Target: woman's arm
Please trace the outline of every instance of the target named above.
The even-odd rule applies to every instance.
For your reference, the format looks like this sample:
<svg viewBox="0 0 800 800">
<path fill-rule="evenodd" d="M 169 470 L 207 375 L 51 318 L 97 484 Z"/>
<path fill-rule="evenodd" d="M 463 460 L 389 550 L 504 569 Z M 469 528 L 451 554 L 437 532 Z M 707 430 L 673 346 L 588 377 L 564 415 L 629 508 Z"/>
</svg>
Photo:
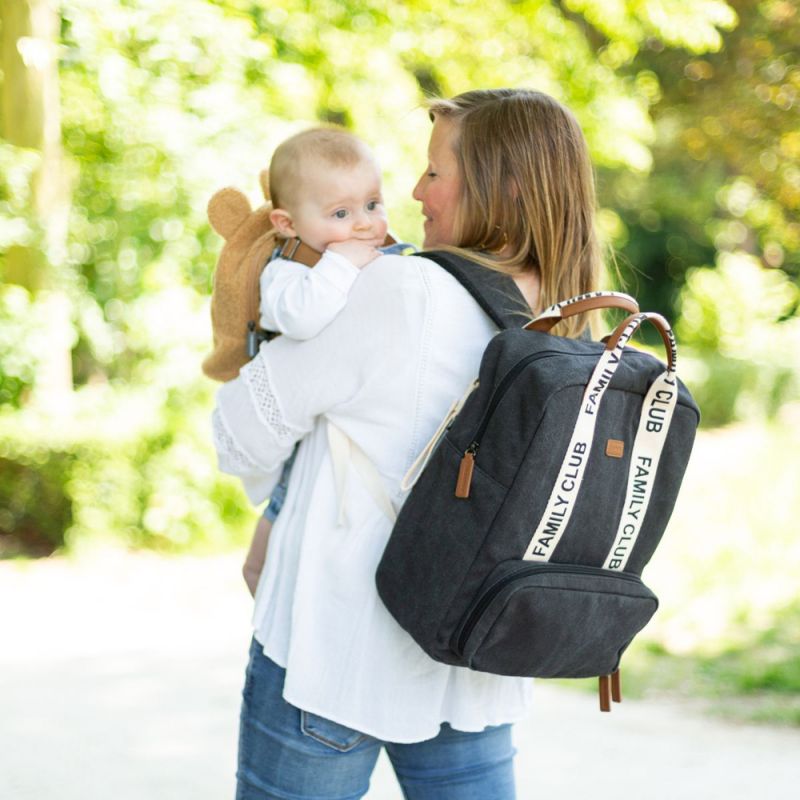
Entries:
<svg viewBox="0 0 800 800">
<path fill-rule="evenodd" d="M 355 283 L 345 308 L 318 336 L 304 342 L 280 337 L 263 346 L 259 354 L 241 369 L 240 376 L 219 388 L 213 420 L 214 438 L 221 470 L 241 478 L 249 497 L 255 504 L 266 498 L 279 479 L 282 462 L 291 454 L 293 445 L 312 430 L 318 417 L 359 396 L 366 386 L 380 382 L 382 386 L 404 357 L 408 334 L 403 332 L 410 321 L 402 293 L 422 291 L 417 269 L 409 269 L 407 256 L 384 256 L 365 269 L 360 280 Z M 419 297 L 411 305 L 419 307 Z"/>
<path fill-rule="evenodd" d="M 285 340 L 278 339 L 272 344 L 262 348 L 261 352 L 241 370 L 239 377 L 223 385 L 217 393 L 217 405 L 212 416 L 213 442 L 217 452 L 219 470 L 241 478 L 248 497 L 256 504 L 265 500 L 280 478 L 283 462 L 291 455 L 294 445 L 309 431 L 310 427 L 294 427 L 287 424 L 281 401 L 270 377 L 265 352 Z"/>
</svg>

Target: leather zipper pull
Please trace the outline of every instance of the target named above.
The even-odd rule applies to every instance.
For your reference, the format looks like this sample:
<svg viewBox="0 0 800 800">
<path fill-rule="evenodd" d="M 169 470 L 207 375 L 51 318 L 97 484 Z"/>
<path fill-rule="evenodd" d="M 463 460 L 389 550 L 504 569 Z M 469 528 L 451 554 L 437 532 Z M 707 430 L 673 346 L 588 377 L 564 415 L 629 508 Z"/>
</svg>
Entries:
<svg viewBox="0 0 800 800">
<path fill-rule="evenodd" d="M 455 497 L 465 499 L 469 497 L 477 447 L 473 442 L 466 450 L 461 460 L 458 475 L 455 492 Z"/>
</svg>

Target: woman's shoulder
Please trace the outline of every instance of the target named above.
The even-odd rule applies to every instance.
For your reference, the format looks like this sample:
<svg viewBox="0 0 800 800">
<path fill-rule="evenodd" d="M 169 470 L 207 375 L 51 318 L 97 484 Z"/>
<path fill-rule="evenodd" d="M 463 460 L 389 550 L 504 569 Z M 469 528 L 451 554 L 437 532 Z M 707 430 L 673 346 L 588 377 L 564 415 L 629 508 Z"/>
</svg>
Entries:
<svg viewBox="0 0 800 800">
<path fill-rule="evenodd" d="M 417 285 L 428 290 L 459 292 L 460 283 L 434 261 L 423 254 L 400 255 L 384 254 L 373 261 L 363 271 L 363 276 L 371 284 L 410 288 Z"/>
<path fill-rule="evenodd" d="M 432 332 L 425 320 L 435 316 L 438 323 L 443 322 L 457 327 L 481 325 L 484 315 L 479 306 L 461 283 L 446 270 L 430 259 L 417 255 L 382 255 L 363 269 L 352 288 L 345 313 L 351 313 L 356 317 L 370 317 L 382 327 L 387 325 L 398 331 L 421 325 Z"/>
<path fill-rule="evenodd" d="M 382 253 L 368 267 L 377 267 L 381 270 L 390 270 L 401 273 L 406 272 L 411 273 L 437 265 L 422 254 L 415 253 L 403 254 Z"/>
</svg>

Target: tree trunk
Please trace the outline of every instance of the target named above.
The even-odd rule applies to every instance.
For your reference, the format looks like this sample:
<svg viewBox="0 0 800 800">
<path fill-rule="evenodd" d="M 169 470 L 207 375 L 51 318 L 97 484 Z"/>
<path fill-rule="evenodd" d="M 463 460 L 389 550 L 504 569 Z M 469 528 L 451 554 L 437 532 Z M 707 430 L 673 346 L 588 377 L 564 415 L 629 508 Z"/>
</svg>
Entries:
<svg viewBox="0 0 800 800">
<path fill-rule="evenodd" d="M 72 389 L 70 342 L 72 338 L 69 301 L 58 285 L 57 270 L 65 261 L 70 192 L 61 143 L 60 108 L 57 50 L 60 19 L 54 0 L 0 0 L 0 52 L 3 75 L 2 84 L 2 136 L 10 144 L 39 152 L 41 161 L 32 178 L 31 196 L 34 226 L 42 233 L 39 244 L 29 247 L 15 246 L 6 253 L 4 275 L 5 281 L 22 285 L 34 294 L 46 289 L 48 296 L 45 301 L 55 309 L 48 335 L 48 349 L 39 366 L 34 394 L 51 397 L 55 403 Z"/>
</svg>

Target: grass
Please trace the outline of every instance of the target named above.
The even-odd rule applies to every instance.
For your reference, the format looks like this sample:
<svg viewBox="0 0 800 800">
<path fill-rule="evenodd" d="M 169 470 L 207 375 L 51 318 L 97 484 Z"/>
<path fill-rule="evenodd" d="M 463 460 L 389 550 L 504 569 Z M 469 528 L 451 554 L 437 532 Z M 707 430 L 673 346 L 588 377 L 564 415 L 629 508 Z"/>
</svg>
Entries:
<svg viewBox="0 0 800 800">
<path fill-rule="evenodd" d="M 740 633 L 736 636 L 737 642 L 715 653 L 694 653 L 678 655 L 670 652 L 654 641 L 645 642 L 626 655 L 624 662 L 626 692 L 632 696 L 664 694 L 701 699 L 713 713 L 738 720 L 800 726 L 800 600 L 776 612 L 769 627 L 762 631 L 749 631 L 749 639 Z"/>
</svg>

